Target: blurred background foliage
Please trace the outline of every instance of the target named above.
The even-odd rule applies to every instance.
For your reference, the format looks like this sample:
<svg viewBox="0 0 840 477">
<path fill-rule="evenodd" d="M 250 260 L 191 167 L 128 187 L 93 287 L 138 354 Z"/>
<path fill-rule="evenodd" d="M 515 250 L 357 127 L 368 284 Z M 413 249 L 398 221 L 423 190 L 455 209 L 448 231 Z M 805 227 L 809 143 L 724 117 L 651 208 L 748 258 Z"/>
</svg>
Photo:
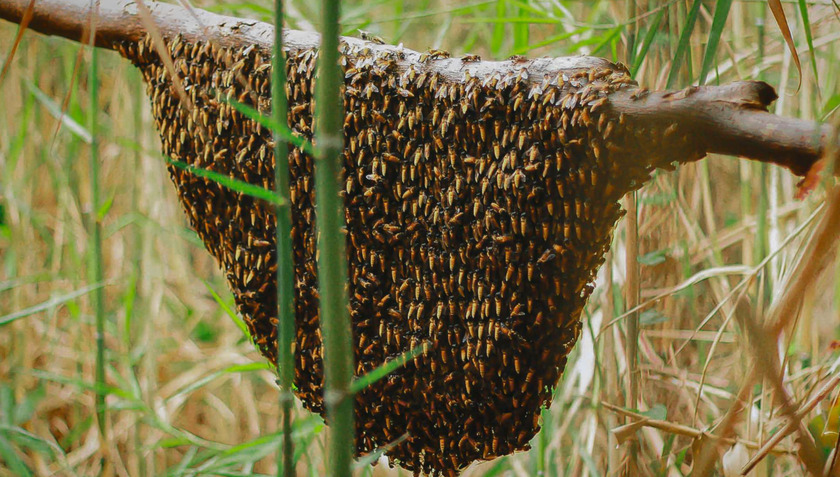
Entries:
<svg viewBox="0 0 840 477">
<path fill-rule="evenodd" d="M 68 41 L 26 33 L 0 88 L 0 321 L 0 476 L 59 475 L 275 475 L 278 413 L 275 373 L 249 342 L 221 273 L 185 221 L 167 176 L 139 73 L 114 53 L 99 54 L 100 82 L 93 92 L 87 75 L 89 52 Z M 584 331 L 530 451 L 470 467 L 464 475 L 603 475 L 620 472 L 631 458 L 645 475 L 688 475 L 696 455 L 692 431 L 713 431 L 730 408 L 751 365 L 750 340 L 735 316 L 761 322 L 785 283 L 812 230 L 825 191 L 821 186 L 804 201 L 793 200 L 796 179 L 785 171 L 727 157 L 713 158 L 658 175 L 638 194 L 638 250 L 628 249 L 623 220 L 584 317 Z M 342 0 L 344 34 L 359 35 L 359 29 L 417 50 L 436 48 L 498 60 L 514 55 L 597 55 L 628 64 L 639 83 L 652 89 L 748 79 L 764 79 L 780 91 L 775 113 L 837 122 L 840 91 L 840 10 L 833 0 L 781 1 L 802 68 L 800 73 L 765 0 L 568 1 L 556 0 Z M 837 372 L 840 305 L 840 267 L 835 263 L 806 294 L 800 316 L 778 344 L 785 361 L 784 381 L 796 403 L 805 402 Z M 785 424 L 771 387 L 761 380 L 749 389 L 733 434 L 744 443 L 718 458 L 718 472 L 729 472 Z M 298 474 L 315 476 L 324 473 L 324 422 L 298 408 L 294 428 Z M 831 388 L 803 418 L 825 456 L 837 445 L 838 391 Z M 801 475 L 792 437 L 786 437 L 758 464 L 755 475 Z M 626 255 L 638 257 L 641 309 L 638 335 L 626 336 Z M 105 298 L 106 387 L 95 385 L 95 313 L 91 294 L 101 287 Z M 200 0 L 194 5 L 219 13 L 271 21 L 271 2 Z M 104 282 L 88 279 L 94 258 L 87 224 L 94 215 L 102 219 Z M 299 29 L 317 29 L 317 2 L 287 2 L 287 25 Z M 101 206 L 91 207 L 89 124 L 98 125 Z M 110 425 L 107 439 L 100 439 L 93 405 L 97 390 L 106 395 Z M 638 343 L 639 374 L 631 379 L 627 373 L 627 340 Z M 16 29 L 0 23 L 0 52 L 9 52 Z M 358 475 L 401 475 L 398 469 L 362 466 Z M 621 409 L 646 416 L 659 426 L 618 427 L 639 420 Z M 639 406 L 626 410 L 626 389 L 639 386 Z M 90 94 L 97 94 L 99 109 L 90 110 Z"/>
</svg>

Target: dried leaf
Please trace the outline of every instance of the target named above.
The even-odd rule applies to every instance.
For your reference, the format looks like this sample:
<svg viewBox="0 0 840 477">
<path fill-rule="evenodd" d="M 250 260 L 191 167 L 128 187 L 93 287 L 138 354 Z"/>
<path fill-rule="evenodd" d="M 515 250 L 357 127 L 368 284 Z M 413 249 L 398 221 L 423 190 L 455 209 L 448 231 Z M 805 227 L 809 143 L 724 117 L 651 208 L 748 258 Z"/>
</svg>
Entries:
<svg viewBox="0 0 840 477">
<path fill-rule="evenodd" d="M 25 31 L 33 16 L 34 10 L 35 0 L 31 0 L 19 23 L 19 27 L 12 46 L 0 72 L 0 84 L 2 84 L 15 53 Z"/>
<path fill-rule="evenodd" d="M 749 459 L 749 453 L 744 445 L 740 443 L 736 443 L 722 456 L 722 464 L 723 472 L 725 477 L 735 477 L 740 475 L 740 471 L 747 463 Z"/>
<path fill-rule="evenodd" d="M 825 165 L 825 160 L 820 160 L 813 165 L 802 179 L 797 185 L 797 190 L 795 196 L 796 200 L 803 200 L 816 187 L 819 182 L 819 176 Z"/>
<path fill-rule="evenodd" d="M 799 83 L 797 91 L 801 85 L 802 73 L 801 64 L 792 36 L 781 1 L 782 0 L 768 0 L 768 4 L 778 25 L 791 53 L 799 73 Z"/>
<path fill-rule="evenodd" d="M 614 428 L 611 432 L 614 434 L 619 445 L 632 439 L 635 439 L 635 433 L 644 426 L 647 420 L 640 420 L 631 423 Z"/>
</svg>

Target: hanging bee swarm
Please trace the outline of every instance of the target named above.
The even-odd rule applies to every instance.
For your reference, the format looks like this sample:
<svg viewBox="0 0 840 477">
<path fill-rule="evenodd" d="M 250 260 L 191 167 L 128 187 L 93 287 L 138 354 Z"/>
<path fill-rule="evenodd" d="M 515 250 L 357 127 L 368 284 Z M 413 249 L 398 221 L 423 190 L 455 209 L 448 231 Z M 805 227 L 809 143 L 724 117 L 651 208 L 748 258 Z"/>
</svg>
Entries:
<svg viewBox="0 0 840 477">
<path fill-rule="evenodd" d="M 451 475 L 468 464 L 525 449 L 538 430 L 541 408 L 548 405 L 580 330 L 579 318 L 621 212 L 617 200 L 648 178 L 652 168 L 666 166 L 673 157 L 661 151 L 682 150 L 681 161 L 700 158 L 702 151 L 692 149 L 684 131 L 672 125 L 637 125 L 611 110 L 608 94 L 636 86 L 624 68 L 599 59 L 573 72 L 547 60 L 541 68 L 520 66 L 514 59 L 506 71 L 469 75 L 471 58 L 442 60 L 442 52 L 429 52 L 407 67 L 399 67 L 403 51 L 342 44 L 342 63 L 345 71 L 344 190 L 349 291 L 357 376 L 421 345 L 426 352 L 356 396 L 356 452 L 362 455 L 408 434 L 406 439 L 387 452 L 392 461 L 416 473 Z M 165 155 L 190 166 L 211 170 L 269 189 L 274 187 L 273 143 L 270 132 L 234 109 L 234 100 L 266 113 L 270 110 L 270 52 L 256 46 L 234 49 L 176 39 L 166 44 L 179 80 L 176 84 L 150 41 L 123 43 L 119 50 L 143 71 Z M 276 355 L 275 221 L 271 205 L 170 165 L 171 176 L 191 224 L 225 272 L 239 310 L 262 353 L 274 363 Z M 297 395 L 307 409 L 323 414 L 323 369 L 317 285 L 313 158 L 296 147 L 289 153 L 294 256 L 296 328 L 295 381 Z M 289 127 L 298 138 L 313 139 L 313 97 L 317 49 L 290 49 L 286 62 Z M 465 77 L 455 80 L 425 68 L 434 61 L 463 61 Z"/>
</svg>

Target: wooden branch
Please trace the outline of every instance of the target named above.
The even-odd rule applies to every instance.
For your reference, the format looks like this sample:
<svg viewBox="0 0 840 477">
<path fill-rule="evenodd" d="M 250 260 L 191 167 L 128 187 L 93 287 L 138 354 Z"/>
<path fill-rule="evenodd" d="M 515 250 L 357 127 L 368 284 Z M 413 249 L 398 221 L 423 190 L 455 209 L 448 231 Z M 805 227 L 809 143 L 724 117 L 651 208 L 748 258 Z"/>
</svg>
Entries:
<svg viewBox="0 0 840 477">
<path fill-rule="evenodd" d="M 777 97 L 774 89 L 764 82 L 746 81 L 719 86 L 690 87 L 678 92 L 655 92 L 635 100 L 630 97 L 637 93 L 624 91 L 614 94 L 611 99 L 612 106 L 618 111 L 643 122 L 675 123 L 688 130 L 690 136 L 704 153 L 714 153 L 738 156 L 784 166 L 797 175 L 804 176 L 823 153 L 832 133 L 830 125 L 819 125 L 815 122 L 784 117 L 770 113 L 765 110 Z"/>
<path fill-rule="evenodd" d="M 624 89 L 613 94 L 610 103 L 612 113 L 643 124 L 674 125 L 684 134 L 680 143 L 659 145 L 673 150 L 650 152 L 665 162 L 684 162 L 698 159 L 707 153 L 728 154 L 780 165 L 801 176 L 805 175 L 822 155 L 826 145 L 834 135 L 830 126 L 810 121 L 777 116 L 765 110 L 777 97 L 772 88 L 764 82 L 741 82 L 723 86 L 692 87 L 682 91 L 644 94 L 640 90 Z M 147 25 L 154 24 L 161 36 L 166 39 L 181 35 L 187 40 L 217 42 L 220 46 L 241 47 L 251 44 L 270 52 L 274 26 L 263 22 L 235 18 L 158 2 L 125 0 L 100 0 L 95 42 L 97 46 L 114 50 L 118 42 L 138 41 L 147 35 Z M 541 81 L 545 75 L 569 74 L 595 68 L 620 68 L 606 60 L 587 56 L 524 60 L 516 57 L 505 61 L 469 61 L 459 58 L 442 58 L 422 62 L 421 53 L 398 46 L 383 45 L 347 36 L 342 40 L 351 46 L 367 48 L 374 52 L 399 52 L 403 59 L 397 62 L 398 71 L 413 65 L 419 72 L 435 72 L 454 82 L 464 81 L 465 74 L 480 78 L 494 74 L 525 70 L 533 81 Z M 89 0 L 36 0 L 29 28 L 44 34 L 60 36 L 78 41 L 82 39 L 89 28 L 91 7 Z M 321 41 L 317 33 L 287 30 L 284 34 L 284 47 L 290 50 L 316 48 Z M 22 21 L 30 0 L 0 0 L 0 18 L 15 22 Z"/>
</svg>

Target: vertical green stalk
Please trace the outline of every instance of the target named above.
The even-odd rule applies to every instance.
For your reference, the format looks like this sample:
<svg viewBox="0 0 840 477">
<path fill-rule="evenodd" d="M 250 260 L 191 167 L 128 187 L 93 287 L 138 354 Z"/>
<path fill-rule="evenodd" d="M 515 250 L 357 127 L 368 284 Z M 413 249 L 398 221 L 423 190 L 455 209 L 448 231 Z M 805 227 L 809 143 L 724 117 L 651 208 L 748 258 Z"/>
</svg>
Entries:
<svg viewBox="0 0 840 477">
<path fill-rule="evenodd" d="M 767 221 L 767 215 L 769 208 L 769 193 L 767 185 L 769 172 L 767 163 L 760 163 L 758 167 L 760 184 L 758 204 L 756 210 L 756 246 L 755 261 L 760 262 L 769 254 L 769 231 Z M 758 47 L 757 62 L 759 74 L 758 80 L 763 79 L 762 66 L 765 54 L 764 46 L 766 33 L 764 20 L 766 12 L 764 5 L 759 5 L 760 13 L 756 18 L 756 24 L 758 36 Z M 766 279 L 760 282 L 762 286 L 759 291 L 759 296 L 766 300 L 770 298 L 770 291 L 771 287 L 769 269 L 765 269 Z M 761 303 L 769 303 L 762 299 Z"/>
<path fill-rule="evenodd" d="M 625 220 L 626 278 L 626 310 L 632 310 L 638 305 L 640 294 L 640 275 L 638 259 L 639 254 L 638 231 L 638 201 L 637 193 L 635 190 L 626 196 L 626 204 L 627 216 Z M 639 394 L 638 345 L 640 330 L 640 315 L 637 310 L 628 315 L 626 325 L 626 353 L 628 384 L 625 406 L 629 409 L 636 409 L 639 405 Z M 639 451 L 638 442 L 631 442 L 628 454 L 629 459 L 627 470 L 630 474 L 636 473 L 637 460 Z"/>
<path fill-rule="evenodd" d="M 667 80 L 667 88 L 673 88 L 678 79 L 678 74 L 684 62 L 689 70 L 688 78 L 691 78 L 690 43 L 691 36 L 702 5 L 702 0 L 694 0 L 691 8 L 687 15 L 686 21 L 682 28 Z"/>
<path fill-rule="evenodd" d="M 135 313 L 135 306 L 145 307 L 143 298 L 137 296 L 141 289 L 141 278 L 143 270 L 142 252 L 144 245 L 144 236 L 139 224 L 136 224 L 135 239 L 131 244 L 133 257 L 132 256 L 131 300 L 127 307 L 131 310 L 126 312 L 126 320 L 124 330 L 124 336 L 125 348 L 131 369 L 137 369 L 136 364 L 140 364 L 131 359 L 133 328 L 137 328 L 137 322 L 132 323 L 134 316 L 143 316 L 142 311 Z M 142 108 L 145 100 L 144 87 L 138 73 L 131 74 L 132 99 L 131 106 L 133 113 L 133 126 L 135 147 L 133 153 L 133 170 L 140 172 L 142 165 L 141 150 L 143 125 Z M 138 462 L 137 475 L 147 475 L 145 454 L 142 443 L 141 426 L 134 426 L 133 435 L 134 452 Z M 131 209 L 134 214 L 140 215 L 141 181 L 134 180 L 132 190 Z M 141 320 L 142 327 L 148 331 L 150 320 Z"/>
<path fill-rule="evenodd" d="M 637 191 L 632 191 L 626 198 L 627 217 L 625 224 L 626 274 L 626 302 L 627 309 L 634 309 L 639 302 L 640 291 L 639 286 L 640 277 L 638 258 L 639 254 L 638 233 Z M 626 407 L 630 409 L 638 408 L 639 398 L 638 346 L 640 317 L 639 312 L 635 311 L 627 317 L 626 332 L 626 354 L 628 381 L 628 391 L 626 397 Z M 636 38 L 638 26 L 635 20 L 637 8 L 635 0 L 626 0 L 626 14 L 628 19 L 627 44 L 627 64 L 633 65 L 635 61 L 636 49 Z M 626 471 L 631 474 L 636 473 L 639 450 L 638 443 L 633 442 L 629 447 Z"/>
<path fill-rule="evenodd" d="M 318 233 L 318 265 L 321 321 L 324 352 L 325 383 L 324 398 L 329 426 L 327 455 L 329 474 L 333 476 L 350 476 L 355 442 L 354 433 L 353 398 L 350 388 L 353 377 L 353 360 L 352 337 L 345 285 L 348 278 L 345 249 L 344 206 L 339 192 L 342 188 L 343 114 L 343 101 L 340 90 L 343 80 L 339 64 L 339 2 L 335 0 L 321 0 L 322 41 L 319 58 L 315 108 L 316 140 L 316 222 Z"/>
<path fill-rule="evenodd" d="M 98 141 L 96 117 L 99 109 L 98 102 L 98 53 L 94 44 L 96 24 L 95 20 L 98 14 L 98 3 L 93 1 L 91 5 L 90 68 L 89 72 L 90 92 L 89 129 L 91 138 L 90 159 L 91 214 L 90 218 L 91 234 L 91 246 L 93 253 L 91 257 L 92 282 L 98 284 L 103 282 L 101 218 L 100 207 Z M 105 396 L 105 381 L 104 300 L 102 287 L 97 287 L 93 292 L 93 303 L 95 315 L 96 339 L 96 360 L 95 373 L 96 389 L 95 406 L 101 441 L 103 445 L 107 440 Z"/>
<path fill-rule="evenodd" d="M 530 23 L 520 21 L 514 24 L 513 28 L 514 30 L 513 34 L 514 38 L 514 51 L 527 51 L 529 48 L 529 43 Z M 525 6 L 519 6 L 517 9 L 517 17 L 522 18 L 530 15 L 530 13 Z M 527 5 L 528 1 L 525 0 L 521 3 Z"/>
<path fill-rule="evenodd" d="M 730 9 L 732 4 L 732 0 L 720 0 L 716 3 L 712 25 L 710 30 L 701 68 L 700 77 L 698 83 L 701 85 L 705 84 L 706 78 L 716 57 L 718 46 L 729 15 Z"/>
<path fill-rule="evenodd" d="M 291 209 L 289 186 L 288 143 L 282 138 L 279 130 L 274 130 L 275 192 L 280 200 L 275 202 L 278 322 L 277 339 L 277 362 L 280 390 L 281 425 L 282 435 L 278 464 L 278 475 L 289 477 L 294 475 L 293 447 L 291 422 L 294 399 L 293 389 L 294 373 L 294 357 L 293 346 L 295 334 L 294 311 L 294 273 L 291 234 Z M 272 76 L 272 116 L 278 127 L 287 127 L 287 99 L 285 93 L 286 76 L 282 34 L 283 20 L 283 0 L 275 0 L 275 31 Z"/>
<path fill-rule="evenodd" d="M 634 65 L 636 56 L 636 42 L 637 28 L 636 13 L 637 9 L 635 0 L 626 0 L 626 16 L 628 20 L 627 31 L 627 46 L 626 61 L 628 65 Z"/>
<path fill-rule="evenodd" d="M 495 13 L 498 20 L 492 27 L 492 34 L 490 48 L 492 54 L 498 57 L 501 53 L 504 42 L 506 25 L 502 20 L 507 14 L 506 0 L 496 0 L 496 11 Z"/>
</svg>

